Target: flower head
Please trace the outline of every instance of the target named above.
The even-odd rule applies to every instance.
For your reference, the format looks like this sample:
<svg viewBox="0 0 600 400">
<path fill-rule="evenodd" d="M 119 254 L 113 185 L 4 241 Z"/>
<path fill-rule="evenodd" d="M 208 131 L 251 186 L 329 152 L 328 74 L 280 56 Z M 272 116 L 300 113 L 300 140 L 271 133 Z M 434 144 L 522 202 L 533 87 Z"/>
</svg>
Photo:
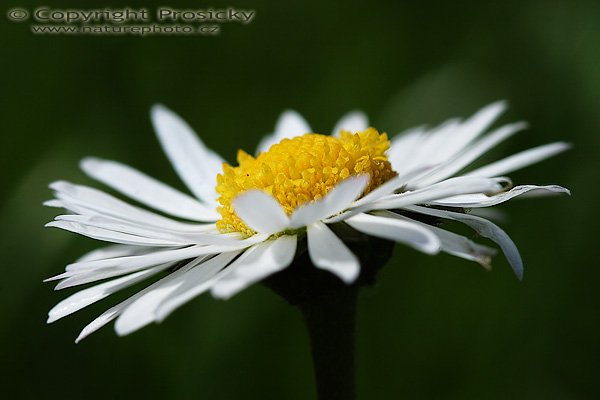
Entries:
<svg viewBox="0 0 600 400">
<path fill-rule="evenodd" d="M 321 200 L 342 181 L 352 176 L 363 174 L 370 176 L 363 193 L 368 193 L 396 175 L 387 159 L 386 153 L 390 144 L 386 134 L 379 134 L 373 127 L 356 133 L 342 131 L 340 137 L 308 133 L 288 139 L 284 139 L 260 154 L 255 158 L 240 150 L 237 157 L 239 166 L 232 167 L 225 163 L 222 174 L 217 175 L 217 191 L 220 196 L 218 200 L 221 205 L 218 210 L 222 217 L 215 225 L 222 232 L 242 232 L 248 235 L 254 234 L 236 214 L 233 205 L 234 199 L 246 191 L 259 189 L 277 200 L 287 215 L 291 215 L 297 208 L 307 203 Z"/>
<path fill-rule="evenodd" d="M 164 275 L 130 298 L 106 311 L 81 331 L 78 341 L 116 318 L 116 333 L 128 334 L 152 322 L 161 321 L 181 305 L 209 290 L 217 298 L 228 298 L 248 286 L 286 268 L 295 258 L 298 240 L 306 241 L 313 266 L 333 273 L 349 285 L 360 275 L 360 261 L 330 227 L 339 223 L 363 234 L 402 243 L 430 255 L 441 251 L 488 266 L 496 250 L 430 223 L 434 220 L 456 220 L 498 244 L 518 277 L 522 276 L 523 265 L 518 250 L 506 233 L 491 221 L 466 211 L 493 206 L 524 194 L 569 193 L 562 186 L 513 186 L 506 174 L 566 150 L 569 144 L 554 143 L 534 148 L 470 171 L 466 168 L 487 151 L 525 127 L 523 123 L 508 124 L 484 134 L 506 106 L 501 102 L 488 105 L 467 120 L 452 120 L 432 129 L 416 128 L 391 138 L 369 127 L 365 116 L 357 112 L 348 114 L 335 127 L 332 135 L 315 134 L 298 114 L 289 110 L 282 115 L 273 134 L 262 140 L 255 156 L 239 150 L 236 166 L 227 165 L 221 157 L 207 148 L 184 121 L 163 106 L 153 107 L 152 120 L 165 153 L 194 196 L 182 193 L 132 168 L 113 161 L 85 158 L 80 165 L 88 175 L 125 195 L 170 217 L 127 203 L 100 190 L 61 181 L 50 184 L 57 197 L 45 204 L 69 211 L 47 224 L 113 244 L 85 255 L 50 280 L 60 280 L 56 289 L 102 281 L 63 300 L 48 313 L 50 323 L 130 286 L 162 273 Z"/>
</svg>

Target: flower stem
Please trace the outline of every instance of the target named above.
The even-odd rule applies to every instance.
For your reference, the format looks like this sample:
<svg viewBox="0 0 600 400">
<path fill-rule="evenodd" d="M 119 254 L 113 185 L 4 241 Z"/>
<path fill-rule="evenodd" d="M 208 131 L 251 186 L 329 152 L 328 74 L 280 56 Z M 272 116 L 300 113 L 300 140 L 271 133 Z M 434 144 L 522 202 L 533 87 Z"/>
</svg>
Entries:
<svg viewBox="0 0 600 400">
<path fill-rule="evenodd" d="M 298 305 L 303 317 L 309 336 L 317 390 L 319 400 L 352 400 L 356 399 L 355 384 L 355 327 L 356 305 L 358 286 L 344 286 L 334 292 L 307 299 Z"/>
<path fill-rule="evenodd" d="M 305 239 L 301 241 L 294 260 L 289 267 L 265 279 L 263 283 L 293 306 L 298 307 L 302 314 L 309 336 L 318 396 L 318 400 L 356 400 L 355 381 L 355 327 L 357 294 L 361 286 L 371 286 L 375 281 L 376 274 L 391 257 L 394 243 L 384 240 L 372 238 L 355 232 L 343 226 L 331 226 L 360 260 L 361 274 L 353 284 L 348 285 L 331 272 L 315 267 L 309 256 Z"/>
</svg>

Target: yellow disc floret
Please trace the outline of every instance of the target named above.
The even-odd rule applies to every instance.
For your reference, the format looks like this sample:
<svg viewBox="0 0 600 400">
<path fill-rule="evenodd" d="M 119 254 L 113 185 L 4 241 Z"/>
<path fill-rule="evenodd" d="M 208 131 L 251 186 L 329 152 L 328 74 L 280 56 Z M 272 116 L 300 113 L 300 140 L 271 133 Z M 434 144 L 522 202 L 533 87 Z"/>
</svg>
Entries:
<svg viewBox="0 0 600 400">
<path fill-rule="evenodd" d="M 233 167 L 224 162 L 223 173 L 217 176 L 217 184 L 218 200 L 221 206 L 217 209 L 223 218 L 216 223 L 221 232 L 239 232 L 248 235 L 255 233 L 241 221 L 235 213 L 232 204 L 234 198 L 249 189 L 260 189 L 274 197 L 289 216 L 295 208 L 305 203 L 323 198 L 336 184 L 350 176 L 365 173 L 370 174 L 370 182 L 364 193 L 367 193 L 396 175 L 385 154 L 390 145 L 386 133 L 380 134 L 373 127 L 359 133 L 342 132 L 339 138 L 312 133 L 283 140 L 255 158 L 241 150 L 238 151 L 237 159 L 239 166 Z"/>
</svg>

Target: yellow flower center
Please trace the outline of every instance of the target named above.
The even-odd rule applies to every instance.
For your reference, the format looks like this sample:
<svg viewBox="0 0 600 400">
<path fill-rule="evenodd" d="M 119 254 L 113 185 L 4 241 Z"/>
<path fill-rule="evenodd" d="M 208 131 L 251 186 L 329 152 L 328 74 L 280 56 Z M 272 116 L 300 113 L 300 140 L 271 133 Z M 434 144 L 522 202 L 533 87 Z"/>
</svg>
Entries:
<svg viewBox="0 0 600 400">
<path fill-rule="evenodd" d="M 312 133 L 283 140 L 255 158 L 239 149 L 237 156 L 238 166 L 233 167 L 226 163 L 223 164 L 223 173 L 217 176 L 217 184 L 218 200 L 221 206 L 217 209 L 222 217 L 216 224 L 221 233 L 240 232 L 247 235 L 255 233 L 235 214 L 232 204 L 233 199 L 245 191 L 251 189 L 260 189 L 274 197 L 289 215 L 300 205 L 323 198 L 339 182 L 350 176 L 365 173 L 370 174 L 370 183 L 363 194 L 367 193 L 396 175 L 385 154 L 390 145 L 386 133 L 380 134 L 373 127 L 359 133 L 342 132 L 340 138 Z"/>
</svg>

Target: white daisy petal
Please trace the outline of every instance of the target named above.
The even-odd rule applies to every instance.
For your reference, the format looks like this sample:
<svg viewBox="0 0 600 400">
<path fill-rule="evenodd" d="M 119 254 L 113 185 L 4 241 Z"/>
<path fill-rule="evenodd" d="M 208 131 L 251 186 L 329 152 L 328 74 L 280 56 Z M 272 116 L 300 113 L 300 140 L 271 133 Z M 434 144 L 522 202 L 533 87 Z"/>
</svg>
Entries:
<svg viewBox="0 0 600 400">
<path fill-rule="evenodd" d="M 89 176 L 134 199 L 148 206 L 174 216 L 199 221 L 216 221 L 219 217 L 215 207 L 200 203 L 199 201 L 164 184 L 126 165 L 113 161 L 90 158 L 83 159 L 80 166 Z"/>
<path fill-rule="evenodd" d="M 437 235 L 441 242 L 441 250 L 446 253 L 468 260 L 476 262 L 487 269 L 491 268 L 491 258 L 496 255 L 497 251 L 493 248 L 476 243 L 466 237 L 432 226 L 428 226 L 428 229 L 430 229 Z"/>
<path fill-rule="evenodd" d="M 453 138 L 444 145 L 443 152 L 447 159 L 458 153 L 469 145 L 489 127 L 506 109 L 507 105 L 505 101 L 498 101 L 483 108 L 476 113 L 470 118 L 464 122 L 452 137 Z"/>
<path fill-rule="evenodd" d="M 492 122 L 507 108 L 505 102 L 496 102 L 483 108 L 467 120 L 461 123 L 459 119 L 452 119 L 429 131 L 424 133 L 415 132 L 404 140 L 399 139 L 397 143 L 392 143 L 391 155 L 392 165 L 405 173 L 413 169 L 424 167 L 429 167 L 433 164 L 437 164 L 449 161 L 466 148 L 489 127 Z M 411 145 L 409 149 L 400 150 L 403 141 Z"/>
<path fill-rule="evenodd" d="M 103 313 L 83 328 L 79 335 L 75 340 L 75 343 L 79 343 L 80 341 L 84 339 L 88 336 L 112 321 L 120 315 L 124 308 L 130 304 L 136 299 L 135 295 L 131 297 L 111 308 Z"/>
<path fill-rule="evenodd" d="M 489 207 L 503 203 L 515 197 L 519 196 L 539 194 L 545 193 L 550 194 L 570 194 L 569 190 L 560 186 L 554 185 L 543 186 L 529 185 L 523 185 L 515 187 L 509 191 L 492 196 L 487 196 L 484 194 L 475 194 L 455 196 L 430 202 L 432 205 L 436 205 L 449 207 L 474 208 Z"/>
<path fill-rule="evenodd" d="M 135 246 L 131 245 L 110 245 L 103 247 L 91 251 L 78 258 L 75 262 L 81 262 L 97 260 L 109 258 L 126 256 L 146 253 L 156 251 L 160 248 Z"/>
<path fill-rule="evenodd" d="M 402 243 L 428 254 L 437 254 L 441 249 L 441 243 L 438 237 L 430 230 L 409 221 L 366 214 L 362 213 L 354 216 L 344 221 L 355 229 L 366 234 L 377 237 Z"/>
<path fill-rule="evenodd" d="M 349 284 L 355 281 L 360 272 L 360 264 L 358 259 L 334 233 L 324 224 L 317 221 L 307 227 L 307 231 L 308 247 L 310 258 L 316 267 L 322 269 L 332 272 L 346 283 Z"/>
<path fill-rule="evenodd" d="M 257 154 L 268 150 L 272 145 L 277 143 L 286 138 L 291 138 L 311 132 L 311 128 L 303 117 L 295 111 L 291 110 L 285 110 L 277 121 L 274 133 L 265 137 L 260 143 L 257 149 Z"/>
<path fill-rule="evenodd" d="M 199 258 L 191 261 L 179 269 L 149 286 L 132 302 L 123 309 L 118 318 L 115 324 L 115 330 L 119 336 L 126 335 L 154 321 L 154 311 L 157 306 L 164 299 L 183 282 L 181 278 L 192 268 L 204 262 L 204 258 Z"/>
<path fill-rule="evenodd" d="M 503 175 L 528 166 L 536 163 L 565 151 L 571 148 L 571 144 L 563 142 L 556 142 L 526 150 L 482 167 L 468 173 L 464 176 L 476 176 L 487 177 Z"/>
<path fill-rule="evenodd" d="M 377 200 L 384 196 L 392 194 L 398 189 L 400 189 L 406 182 L 405 178 L 400 176 L 396 176 L 391 179 L 383 184 L 377 187 L 366 195 L 355 201 L 353 205 L 354 207 L 363 205 Z"/>
<path fill-rule="evenodd" d="M 423 135 L 427 127 L 421 126 L 419 127 L 412 128 L 395 136 L 391 139 L 390 148 L 388 151 L 388 158 L 394 170 L 402 174 L 410 172 L 409 166 L 411 162 L 411 155 L 415 154 L 419 144 L 421 144 L 423 139 Z"/>
<path fill-rule="evenodd" d="M 262 191 L 258 190 L 249 190 L 236 197 L 232 203 L 236 214 L 243 220 L 245 224 L 256 232 L 264 234 L 271 234 L 283 231 L 289 227 L 289 219 L 280 204 L 273 197 Z"/>
<path fill-rule="evenodd" d="M 157 281 L 156 283 L 147 287 L 125 300 L 106 311 L 83 328 L 78 337 L 76 338 L 75 343 L 79 343 L 80 341 L 115 319 L 130 305 L 143 296 L 155 289 L 156 285 L 162 281 Z M 166 279 L 171 275 L 169 275 L 162 279 Z"/>
<path fill-rule="evenodd" d="M 55 219 L 61 221 L 69 221 L 85 227 L 99 228 L 120 234 L 120 233 L 161 240 L 169 243 L 173 246 L 177 246 L 199 244 L 221 244 L 226 245 L 232 243 L 236 243 L 243 237 L 238 233 L 234 233 L 224 234 L 208 232 L 180 232 L 154 227 L 139 225 L 130 221 L 116 219 L 99 215 L 88 216 L 86 215 L 59 215 Z"/>
<path fill-rule="evenodd" d="M 397 190 L 405 186 L 409 183 L 428 171 L 427 167 L 422 169 L 414 170 L 406 174 L 402 174 L 395 177 L 384 183 L 356 201 L 353 205 L 353 207 L 359 207 L 369 203 L 374 202 L 385 196 L 392 194 Z"/>
<path fill-rule="evenodd" d="M 519 279 L 522 279 L 523 273 L 523 263 L 517 247 L 507 234 L 500 228 L 491 222 L 483 218 L 471 215 L 416 206 L 406 207 L 406 209 L 422 214 L 435 216 L 441 218 L 455 220 L 466 224 L 482 236 L 490 239 L 500 246 L 514 272 Z"/>
<path fill-rule="evenodd" d="M 147 254 L 121 257 L 74 263 L 67 266 L 67 271 L 72 275 L 82 271 L 89 272 L 99 271 L 104 268 L 116 268 L 120 269 L 135 268 L 143 268 L 152 266 L 167 262 L 189 259 L 194 257 L 238 250 L 250 247 L 267 239 L 269 235 L 256 234 L 246 239 L 225 245 L 199 245 L 176 249 L 171 249 Z"/>
<path fill-rule="evenodd" d="M 118 304 L 112 307 L 103 313 L 87 325 L 85 326 L 74 342 L 77 343 L 115 319 L 130 305 L 143 296 L 155 289 L 157 284 L 162 281 L 157 281 L 156 283 L 145 288 Z M 169 278 L 169 275 L 163 279 Z"/>
<path fill-rule="evenodd" d="M 413 165 L 417 167 L 426 161 L 426 165 L 435 164 L 439 164 L 445 162 L 461 151 L 462 146 L 456 146 L 457 142 L 456 139 L 460 137 L 467 123 L 458 118 L 454 118 L 446 121 L 437 127 L 427 132 L 424 136 L 425 138 L 416 150 L 415 155 L 412 155 Z"/>
<path fill-rule="evenodd" d="M 417 169 L 405 174 L 396 176 L 380 186 L 376 188 L 363 197 L 357 200 L 352 204 L 350 205 L 349 209 L 341 213 L 328 218 L 323 219 L 321 220 L 327 224 L 339 222 L 344 220 L 352 216 L 371 209 L 370 206 L 371 203 L 376 203 L 376 201 L 394 193 L 398 189 L 402 188 L 413 179 L 421 175 L 427 171 L 427 169 Z"/>
<path fill-rule="evenodd" d="M 63 181 L 58 181 L 50 184 L 50 188 L 54 190 L 58 200 L 52 202 L 51 206 L 59 206 L 79 214 L 83 214 L 92 215 L 99 214 L 127 220 L 146 225 L 185 231 L 200 231 L 204 230 L 208 227 L 214 227 L 214 224 L 195 224 L 183 223 L 131 205 L 97 189 L 80 185 L 76 185 Z"/>
<path fill-rule="evenodd" d="M 112 211 L 103 212 L 98 210 L 94 204 L 89 207 L 81 206 L 79 202 L 69 199 L 62 195 L 58 195 L 64 199 L 60 200 L 46 201 L 44 205 L 63 208 L 71 213 L 67 215 L 77 215 L 89 218 L 105 218 L 123 223 L 135 225 L 141 227 L 148 228 L 152 230 L 171 231 L 176 231 L 182 234 L 209 233 L 218 233 L 215 223 L 201 224 L 194 224 L 182 223 L 178 221 L 167 219 L 165 224 L 161 224 L 151 218 L 147 220 L 137 219 L 133 216 L 119 211 L 113 213 Z M 152 214 L 155 216 L 161 218 L 158 214 Z"/>
<path fill-rule="evenodd" d="M 295 255 L 297 243 L 297 239 L 295 235 L 284 235 L 274 240 L 266 241 L 256 245 L 245 251 L 241 257 L 230 265 L 224 273 L 223 277 L 219 278 L 212 288 L 211 292 L 214 297 L 223 299 L 227 299 L 231 297 L 252 284 L 261 280 L 287 267 L 293 260 Z"/>
<path fill-rule="evenodd" d="M 153 124 L 160 142 L 166 154 L 180 177 L 192 192 L 200 199 L 215 206 L 217 195 L 215 189 L 216 177 L 222 170 L 223 159 L 216 153 L 208 149 L 195 133 L 191 127 L 177 115 L 162 105 L 155 105 L 152 109 L 151 115 Z"/>
<path fill-rule="evenodd" d="M 233 252 L 231 253 L 223 253 L 207 261 L 202 262 L 192 261 L 185 266 L 152 285 L 153 289 L 141 296 L 128 306 L 124 310 L 115 323 L 115 330 L 119 336 L 123 336 L 131 333 L 153 322 L 157 322 L 156 311 L 161 304 L 166 300 L 182 285 L 186 282 L 189 277 L 199 284 L 211 279 L 215 274 L 235 257 L 239 252 Z M 197 270 L 191 277 L 188 275 L 192 270 Z"/>
<path fill-rule="evenodd" d="M 205 246 L 198 245 L 183 248 L 162 250 L 157 252 L 141 255 L 126 256 L 72 263 L 67 266 L 67 271 L 73 273 L 80 271 L 96 271 L 105 268 L 147 267 L 160 264 L 161 263 L 187 259 L 196 257 L 202 255 L 218 253 L 224 247 L 215 245 Z"/>
<path fill-rule="evenodd" d="M 401 158 L 398 154 L 397 150 L 400 140 L 396 141 L 391 149 L 392 153 L 396 153 L 393 166 L 398 165 L 399 171 L 406 173 L 442 162 L 453 156 L 457 150 L 449 151 L 452 146 L 447 144 L 451 138 L 457 137 L 462 126 L 460 119 L 451 119 L 428 131 L 414 130 L 412 140 L 409 138 L 405 139 L 408 148 L 400 152 Z"/>
<path fill-rule="evenodd" d="M 478 263 L 486 268 L 490 268 L 491 263 L 491 259 L 497 252 L 493 248 L 476 243 L 465 237 L 449 231 L 433 226 L 405 217 L 389 211 L 381 211 L 376 214 L 387 218 L 393 218 L 410 222 L 433 232 L 441 242 L 441 251 L 459 257 Z"/>
<path fill-rule="evenodd" d="M 133 285 L 168 268 L 174 264 L 168 263 L 155 267 L 103 283 L 80 291 L 61 301 L 49 311 L 47 323 L 51 323 L 105 298 L 118 291 Z"/>
<path fill-rule="evenodd" d="M 56 221 L 52 221 L 46 224 L 45 227 L 55 227 L 85 236 L 98 240 L 121 244 L 147 246 L 180 246 L 186 243 L 145 237 L 128 234 L 82 224 L 71 221 L 60 220 Z"/>
<path fill-rule="evenodd" d="M 114 267 L 106 267 L 96 270 L 67 271 L 62 274 L 46 280 L 46 281 L 53 280 L 57 278 L 63 278 L 55 287 L 56 291 L 84 284 L 100 281 L 106 279 L 115 278 L 135 272 L 148 269 L 160 264 L 151 265 L 142 267 L 128 267 L 124 268 Z M 207 257 L 210 255 L 202 255 L 201 257 Z"/>
<path fill-rule="evenodd" d="M 366 130 L 369 126 L 368 125 L 368 118 L 364 112 L 358 111 L 352 111 L 343 116 L 336 124 L 332 132 L 332 136 L 340 136 L 341 131 L 348 131 L 354 133 Z"/>
<path fill-rule="evenodd" d="M 68 214 L 55 217 L 55 221 L 61 221 L 70 222 L 88 228 L 98 228 L 110 231 L 116 233 L 120 233 L 137 236 L 144 238 L 158 239 L 171 242 L 171 245 L 198 244 L 194 242 L 185 240 L 185 234 L 174 234 L 165 230 L 137 225 L 129 221 L 119 220 L 114 218 L 97 215 L 93 216 Z"/>
<path fill-rule="evenodd" d="M 63 201 L 55 199 L 51 199 L 53 200 L 49 200 L 45 201 L 42 203 L 44 206 L 56 208 L 65 208 L 66 210 L 65 204 Z"/>
<path fill-rule="evenodd" d="M 338 214 L 349 207 L 351 203 L 357 199 L 368 185 L 370 178 L 368 174 L 363 174 L 350 177 L 337 184 L 323 199 L 305 204 L 297 208 L 292 214 L 290 218 L 289 228 L 294 229 L 309 225 L 316 221 Z"/>
<path fill-rule="evenodd" d="M 241 252 L 237 251 L 236 252 L 224 253 L 205 263 L 187 272 L 182 278 L 183 282 L 162 301 L 155 307 L 154 316 L 156 322 L 161 322 L 174 311 L 181 306 L 201 294 L 212 288 L 222 275 L 229 273 L 231 267 L 226 266 Z M 251 247 L 247 252 L 255 247 Z"/>
<path fill-rule="evenodd" d="M 85 338 L 99 329 L 112 321 L 122 314 L 124 310 L 137 300 L 153 290 L 162 282 L 163 282 L 173 275 L 168 275 L 162 279 L 143 289 L 129 298 L 107 310 L 89 324 L 85 326 L 74 342 L 78 343 Z M 189 265 L 200 261 L 195 260 L 191 263 Z"/>
<path fill-rule="evenodd" d="M 479 157 L 494 147 L 499 143 L 505 140 L 516 133 L 526 128 L 528 124 L 522 123 L 516 123 L 503 126 L 492 132 L 485 137 L 481 139 L 463 152 L 436 168 L 431 172 L 420 178 L 414 185 L 417 187 L 421 187 L 430 185 L 452 176 L 470 164 Z"/>
<path fill-rule="evenodd" d="M 311 132 L 311 128 L 306 121 L 300 114 L 295 111 L 291 110 L 286 110 L 280 117 L 276 125 L 275 134 L 279 141 L 285 138 L 291 138 Z"/>
<path fill-rule="evenodd" d="M 439 199 L 457 195 L 486 192 L 496 192 L 502 189 L 498 179 L 482 178 L 456 177 L 458 178 L 452 178 L 436 184 L 410 192 L 405 192 L 400 194 L 387 196 L 369 205 L 365 206 L 366 209 L 388 209 L 405 207 L 409 205 L 427 203 Z"/>
<path fill-rule="evenodd" d="M 219 245 L 195 246 L 179 249 L 168 250 L 144 255 L 122 257 L 71 264 L 69 269 L 66 272 L 51 279 L 60 278 L 65 278 L 56 286 L 56 290 L 123 275 L 167 262 L 184 260 L 196 257 L 218 254 L 224 252 L 229 252 L 243 249 L 265 240 L 268 237 L 264 235 L 255 235 L 250 238 L 241 241 L 236 245 Z"/>
</svg>

